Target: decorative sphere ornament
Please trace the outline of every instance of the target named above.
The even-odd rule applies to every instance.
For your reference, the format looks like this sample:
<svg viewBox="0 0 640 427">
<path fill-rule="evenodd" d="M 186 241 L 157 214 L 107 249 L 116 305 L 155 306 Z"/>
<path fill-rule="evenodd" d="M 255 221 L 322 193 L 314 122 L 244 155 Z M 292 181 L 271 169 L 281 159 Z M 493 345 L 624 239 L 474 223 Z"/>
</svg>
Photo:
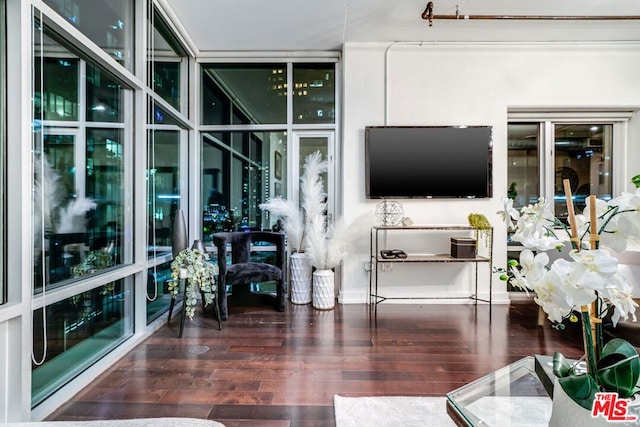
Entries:
<svg viewBox="0 0 640 427">
<path fill-rule="evenodd" d="M 402 223 L 404 216 L 403 206 L 399 203 L 394 201 L 385 201 L 387 200 L 377 203 L 375 214 L 378 221 L 382 226 L 398 225 Z"/>
</svg>

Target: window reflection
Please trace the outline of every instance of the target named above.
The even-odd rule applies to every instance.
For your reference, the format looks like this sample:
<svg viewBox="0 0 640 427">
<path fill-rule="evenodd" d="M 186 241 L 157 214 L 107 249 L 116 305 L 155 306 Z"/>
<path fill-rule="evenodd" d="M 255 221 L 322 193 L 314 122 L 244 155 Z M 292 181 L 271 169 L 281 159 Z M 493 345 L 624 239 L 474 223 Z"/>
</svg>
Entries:
<svg viewBox="0 0 640 427">
<path fill-rule="evenodd" d="M 536 202 L 541 195 L 554 203 L 555 215 L 565 222 L 568 214 L 563 182 L 567 179 L 570 184 L 574 206 L 578 213 L 585 209 L 587 196 L 594 195 L 600 199 L 607 200 L 612 197 L 612 167 L 613 123 L 563 123 L 550 121 L 530 123 L 508 123 L 508 197 L 514 199 L 514 207 L 520 207 Z M 550 166 L 554 169 L 544 170 L 545 159 L 541 158 L 543 144 L 554 153 Z M 540 187 L 540 174 L 545 175 L 545 181 L 553 183 L 553 194 L 546 194 Z M 543 124 L 553 129 L 553 136 L 551 141 L 542 141 L 541 130 Z"/>
<path fill-rule="evenodd" d="M 149 256 L 154 256 L 171 250 L 171 236 L 175 215 L 180 205 L 180 182 L 179 166 L 180 152 L 179 148 L 180 136 L 179 131 L 159 130 L 151 130 L 148 135 L 149 164 L 147 171 L 148 186 L 149 240 Z"/>
<path fill-rule="evenodd" d="M 171 276 L 170 261 L 148 269 L 147 274 L 147 323 L 152 322 L 168 310 L 172 297 L 168 290 L 168 283 L 172 280 Z"/>
<path fill-rule="evenodd" d="M 540 194 L 539 151 L 540 137 L 540 125 L 537 123 L 510 123 L 508 127 L 508 181 L 507 196 L 514 200 L 514 207 L 519 208 L 538 201 Z"/>
<path fill-rule="evenodd" d="M 182 63 L 186 58 L 184 50 L 177 41 L 166 23 L 157 12 L 153 12 L 153 20 L 149 23 L 152 33 L 151 42 L 149 52 L 149 86 L 153 88 L 154 92 L 157 94 L 179 111 L 181 110 L 182 93 L 181 84 L 181 71 Z"/>
<path fill-rule="evenodd" d="M 133 62 L 130 58 L 134 58 L 133 45 L 134 34 L 133 15 L 134 2 L 129 0 L 88 1 L 76 0 L 43 0 L 46 4 L 66 19 L 86 36 L 100 47 L 117 61 L 129 69 L 133 70 Z"/>
<path fill-rule="evenodd" d="M 5 87 L 6 83 L 5 72 L 6 55 L 5 50 L 5 32 L 0 30 L 0 191 L 5 192 L 5 183 L 4 176 L 6 158 L 5 153 L 6 142 L 5 141 L 5 126 L 6 108 Z M 6 29 L 5 20 L 5 2 L 0 0 L 0 25 Z M 0 242 L 2 242 L 0 249 L 0 259 L 5 260 L 3 252 L 6 245 L 5 241 L 4 226 L 0 232 Z M 6 290 L 5 292 L 6 281 L 2 280 L 0 287 L 0 304 L 6 303 Z M 4 224 L 5 210 L 4 198 L 0 198 L 0 221 Z M 4 273 L 5 269 L 4 260 L 0 263 L 0 277 L 5 277 Z"/>
<path fill-rule="evenodd" d="M 97 122 L 123 122 L 122 109 L 122 97 L 124 92 L 122 86 L 106 74 L 95 67 L 87 65 L 86 79 L 87 83 L 87 105 L 86 116 L 88 121 Z"/>
<path fill-rule="evenodd" d="M 125 322 L 125 318 L 131 316 L 132 301 L 126 302 L 132 293 L 126 291 L 125 282 L 121 280 L 107 284 L 101 287 L 75 295 L 69 298 L 49 305 L 44 309 L 34 310 L 33 348 L 35 359 L 39 361 L 44 357 L 44 362 L 39 365 L 33 364 L 32 383 L 32 404 L 36 405 L 71 379 L 80 373 L 132 334 L 132 326 L 130 322 Z M 46 324 L 46 334 L 42 330 Z M 46 315 L 46 323 L 42 317 Z"/>
<path fill-rule="evenodd" d="M 78 120 L 78 75 L 79 59 L 71 57 L 44 58 L 40 64 L 41 58 L 37 57 L 34 66 L 35 79 L 34 117 L 41 117 L 46 120 L 55 120 L 74 121 Z M 49 38 L 47 45 L 53 43 Z M 42 82 L 44 87 L 40 88 Z"/>
<path fill-rule="evenodd" d="M 87 148 L 86 152 L 87 172 L 87 195 L 97 202 L 97 207 L 92 213 L 89 230 L 90 238 L 90 247 L 94 250 L 104 250 L 112 252 L 114 264 L 122 263 L 124 218 L 123 206 L 124 202 L 124 182 L 123 131 L 119 129 L 89 129 L 87 133 Z"/>
<path fill-rule="evenodd" d="M 33 128 L 34 212 L 34 280 L 36 292 L 41 292 L 43 285 L 58 286 L 69 284 L 81 277 L 111 268 L 122 262 L 124 218 L 122 207 L 124 203 L 124 88 L 107 74 L 73 55 L 51 37 L 45 36 L 43 45 L 34 45 L 34 62 L 39 66 L 34 75 L 34 113 L 37 119 Z M 97 121 L 109 123 L 109 128 L 91 127 L 100 125 Z M 86 111 L 87 119 L 94 123 L 82 121 L 81 111 Z M 80 91 L 78 87 L 86 82 L 86 90 Z M 81 78 L 82 70 L 86 70 L 86 79 Z M 81 98 L 81 93 L 86 93 L 86 98 Z"/>
<path fill-rule="evenodd" d="M 208 239 L 212 233 L 219 231 L 258 229 L 264 228 L 263 213 L 258 207 L 270 193 L 272 182 L 283 184 L 284 177 L 282 169 L 286 167 L 282 155 L 282 147 L 286 146 L 286 135 L 283 131 L 265 132 L 230 132 L 204 133 L 202 141 L 202 168 L 203 236 Z M 279 170 L 275 170 L 275 149 L 280 150 Z"/>
<path fill-rule="evenodd" d="M 202 124 L 209 125 L 286 123 L 287 77 L 286 64 L 204 64 L 202 68 Z"/>
<path fill-rule="evenodd" d="M 586 200 L 589 195 L 594 195 L 601 200 L 609 200 L 612 196 L 612 181 L 611 177 L 612 159 L 612 132 L 613 126 L 609 124 L 555 124 L 554 128 L 555 166 L 555 211 L 557 217 L 564 219 L 568 218 L 567 201 L 564 193 L 563 180 L 567 179 L 571 186 L 572 196 L 576 212 L 582 212 L 586 205 Z"/>
</svg>

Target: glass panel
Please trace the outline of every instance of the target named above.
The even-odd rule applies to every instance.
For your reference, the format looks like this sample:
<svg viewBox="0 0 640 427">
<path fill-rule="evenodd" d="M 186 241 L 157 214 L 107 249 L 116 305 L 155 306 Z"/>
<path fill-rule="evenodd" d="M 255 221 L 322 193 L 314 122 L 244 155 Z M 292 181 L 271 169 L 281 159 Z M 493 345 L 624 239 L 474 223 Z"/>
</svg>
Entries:
<svg viewBox="0 0 640 427">
<path fill-rule="evenodd" d="M 124 180 L 123 129 L 87 129 L 86 167 L 87 171 L 87 196 L 96 201 L 97 206 L 88 225 L 89 245 L 94 250 L 107 249 L 113 256 L 113 263 L 118 264 L 123 263 L 122 256 L 124 245 L 123 237 L 124 223 Z"/>
<path fill-rule="evenodd" d="M 217 231 L 226 231 L 242 229 L 261 229 L 267 225 L 263 220 L 263 212 L 257 207 L 269 194 L 272 181 L 277 182 L 282 188 L 286 181 L 286 161 L 282 155 L 285 151 L 281 148 L 286 145 L 286 132 L 248 132 L 224 132 L 203 134 L 202 145 L 202 167 L 203 235 L 206 239 L 210 239 L 210 234 Z M 232 152 L 229 146 L 230 141 L 239 141 L 243 140 L 243 154 Z M 274 179 L 275 172 L 279 173 L 280 178 Z M 280 153 L 279 158 L 275 154 L 276 149 Z"/>
<path fill-rule="evenodd" d="M 175 214 L 180 205 L 179 181 L 180 177 L 179 163 L 180 155 L 179 149 L 180 135 L 178 131 L 163 131 L 153 130 L 149 132 L 148 141 L 149 162 L 147 171 L 148 187 L 149 256 L 155 256 L 160 253 L 171 251 L 171 236 Z"/>
<path fill-rule="evenodd" d="M 134 56 L 133 47 L 134 30 L 133 19 L 134 2 L 130 0 L 105 0 L 101 1 L 63 0 L 44 0 L 44 2 L 77 28 L 86 36 L 116 60 L 127 68 L 133 71 L 133 60 Z"/>
<path fill-rule="evenodd" d="M 610 200 L 612 196 L 612 181 L 611 177 L 612 163 L 612 142 L 613 124 L 556 124 L 554 128 L 555 164 L 555 213 L 558 218 L 564 219 L 568 217 L 566 200 L 563 187 L 563 180 L 568 179 L 571 185 L 572 194 L 576 213 L 580 213 L 584 210 L 586 198 L 592 194 L 603 200 Z"/>
<path fill-rule="evenodd" d="M 78 121 L 78 71 L 79 63 L 78 59 L 71 56 L 69 52 L 64 52 L 64 57 L 44 58 L 44 64 L 41 64 L 41 57 L 35 58 L 34 68 L 35 78 L 34 82 L 36 96 L 34 100 L 34 117 L 47 120 L 66 121 Z M 45 44 L 51 46 L 52 40 L 46 37 Z"/>
<path fill-rule="evenodd" d="M 149 102 L 148 119 L 147 119 L 148 123 L 160 124 L 173 125 L 179 125 L 179 123 L 170 115 L 151 101 Z"/>
<path fill-rule="evenodd" d="M 87 65 L 86 79 L 87 83 L 87 96 L 86 113 L 87 121 L 98 122 L 123 122 L 123 99 L 124 91 L 122 85 L 118 83 L 105 73 L 90 65 Z"/>
<path fill-rule="evenodd" d="M 302 177 L 304 173 L 304 166 L 306 158 L 317 151 L 321 152 L 322 159 L 325 160 L 328 158 L 328 137 L 300 137 L 299 142 L 299 176 Z M 328 177 L 327 172 L 323 172 L 321 176 L 323 183 L 323 191 L 328 194 Z"/>
<path fill-rule="evenodd" d="M 5 181 L 4 177 L 5 173 L 5 139 L 6 97 L 5 93 L 6 89 L 5 66 L 6 61 L 5 56 L 5 31 L 1 29 L 0 34 L 0 189 L 5 195 Z M 4 260 L 5 258 L 3 253 L 6 246 L 4 231 L 5 226 L 0 229 L 0 241 L 2 244 L 0 247 L 0 260 Z M 6 29 L 5 20 L 5 2 L 0 0 L 0 26 Z M 2 280 L 0 286 L 0 304 L 6 303 L 6 290 L 5 292 L 6 281 Z M 4 198 L 0 198 L 0 223 L 4 224 L 5 210 Z M 5 277 L 4 273 L 5 267 L 4 261 L 0 261 L 0 273 L 0 277 Z"/>
<path fill-rule="evenodd" d="M 335 123 L 335 64 L 294 64 L 293 69 L 293 79 L 294 83 L 293 92 L 293 119 L 295 124 L 328 123 Z"/>
<path fill-rule="evenodd" d="M 202 124 L 210 125 L 286 123 L 286 102 L 287 80 L 286 64 L 205 64 L 202 68 Z"/>
<path fill-rule="evenodd" d="M 508 183 L 507 196 L 514 200 L 514 207 L 517 208 L 525 206 L 532 203 L 536 203 L 540 196 L 540 174 L 539 163 L 540 127 L 539 123 L 508 123 Z"/>
<path fill-rule="evenodd" d="M 168 310 L 171 300 L 171 295 L 168 290 L 168 283 L 172 280 L 171 275 L 170 262 L 166 262 L 152 268 L 148 269 L 147 282 L 147 323 L 152 322 Z"/>
<path fill-rule="evenodd" d="M 149 69 L 150 73 L 149 84 L 158 95 L 168 102 L 175 108 L 180 111 L 181 107 L 181 61 L 185 56 L 182 49 L 177 42 L 166 24 L 159 15 L 155 12 L 153 22 L 150 26 L 153 30 L 152 42 L 150 49 Z"/>
<path fill-rule="evenodd" d="M 63 192 L 73 198 L 77 197 L 76 189 L 75 170 L 75 166 L 76 162 L 75 157 L 75 134 L 48 134 L 44 136 L 44 148 L 49 165 L 59 174 L 59 183 L 61 184 Z M 53 129 L 48 132 L 56 132 Z"/>
<path fill-rule="evenodd" d="M 132 325 L 126 322 L 125 318 L 133 316 L 131 312 L 127 312 L 133 305 L 131 293 L 126 291 L 124 281 L 120 280 L 79 294 L 67 299 L 49 305 L 44 309 L 34 310 L 33 348 L 35 359 L 39 362 L 45 356 L 41 365 L 32 364 L 32 404 L 36 405 L 106 354 L 132 334 Z M 43 334 L 42 325 L 46 325 L 46 334 Z M 42 317 L 46 315 L 46 323 Z"/>
<path fill-rule="evenodd" d="M 70 124 L 66 120 L 82 120 L 78 112 L 89 110 L 82 104 L 85 100 L 77 100 L 81 70 L 86 67 L 90 105 L 109 105 L 103 110 L 90 110 L 99 120 L 113 122 L 123 118 L 124 88 L 96 68 L 76 58 L 70 58 L 52 37 L 44 37 L 46 49 L 38 45 L 34 46 L 34 60 L 38 68 L 34 83 L 34 110 L 41 115 L 52 115 L 55 121 L 37 121 L 33 129 L 34 195 L 34 280 L 36 293 L 41 291 L 44 284 L 58 286 L 70 283 L 69 279 L 74 279 L 112 267 L 121 262 L 123 242 L 121 237 L 124 221 L 121 207 L 123 202 L 123 128 L 100 129 L 87 129 L 86 133 L 81 131 L 76 122 Z M 55 104 L 72 108 L 49 108 Z M 73 71 L 65 75 L 62 70 L 67 68 Z M 42 28 L 36 23 L 36 31 Z M 60 57 L 68 58 L 61 62 Z M 61 101 L 51 102 L 55 98 Z"/>
</svg>

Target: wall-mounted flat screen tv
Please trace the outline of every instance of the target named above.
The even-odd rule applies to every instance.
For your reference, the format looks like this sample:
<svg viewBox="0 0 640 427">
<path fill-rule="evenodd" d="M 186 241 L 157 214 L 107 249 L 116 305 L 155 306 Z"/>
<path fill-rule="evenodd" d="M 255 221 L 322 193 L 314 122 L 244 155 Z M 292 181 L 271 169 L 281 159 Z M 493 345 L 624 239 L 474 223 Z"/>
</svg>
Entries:
<svg viewBox="0 0 640 427">
<path fill-rule="evenodd" d="M 370 199 L 397 198 L 487 198 L 492 196 L 492 130 L 490 126 L 371 126 L 365 128 L 365 147 L 366 197 Z"/>
</svg>

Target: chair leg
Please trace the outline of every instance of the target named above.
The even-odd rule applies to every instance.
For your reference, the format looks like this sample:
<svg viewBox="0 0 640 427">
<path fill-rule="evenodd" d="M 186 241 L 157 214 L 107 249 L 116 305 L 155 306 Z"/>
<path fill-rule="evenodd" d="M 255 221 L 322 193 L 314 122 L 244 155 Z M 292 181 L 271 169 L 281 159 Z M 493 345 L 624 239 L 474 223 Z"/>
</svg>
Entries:
<svg viewBox="0 0 640 427">
<path fill-rule="evenodd" d="M 281 312 L 285 311 L 285 293 L 283 287 L 283 280 L 278 280 L 276 286 L 276 311 Z"/>
<path fill-rule="evenodd" d="M 228 315 L 227 308 L 227 303 L 226 282 L 224 279 L 219 279 L 218 283 L 218 287 L 217 298 L 220 316 L 219 319 L 223 320 L 227 320 Z"/>
<path fill-rule="evenodd" d="M 180 325 L 179 333 L 178 338 L 182 338 L 184 326 L 186 315 L 186 286 L 184 286 L 183 303 Z M 185 279 L 180 279 L 183 280 Z"/>
<path fill-rule="evenodd" d="M 219 330 L 222 330 L 221 318 L 220 317 L 220 312 L 218 304 L 217 292 L 213 295 L 213 299 L 211 305 L 213 305 L 216 318 L 218 322 L 219 328 Z M 206 308 L 204 307 L 205 295 L 204 291 L 201 290 L 201 299 L 203 302 L 203 312 L 207 313 L 206 312 Z"/>
<path fill-rule="evenodd" d="M 222 325 L 219 307 L 218 304 L 217 297 L 218 296 L 214 297 L 213 305 L 214 305 L 216 317 L 218 322 L 219 330 L 222 331 Z"/>
<path fill-rule="evenodd" d="M 175 297 L 172 296 L 169 308 L 168 317 L 168 322 L 170 322 L 171 321 L 172 313 L 175 303 Z"/>
</svg>

